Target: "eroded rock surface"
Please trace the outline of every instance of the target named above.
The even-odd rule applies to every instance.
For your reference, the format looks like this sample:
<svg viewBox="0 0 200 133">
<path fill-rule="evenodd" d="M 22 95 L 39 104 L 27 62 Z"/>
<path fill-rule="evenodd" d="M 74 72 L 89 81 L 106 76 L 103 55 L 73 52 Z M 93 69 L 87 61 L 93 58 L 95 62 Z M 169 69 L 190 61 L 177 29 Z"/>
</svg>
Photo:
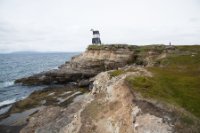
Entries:
<svg viewBox="0 0 200 133">
<path fill-rule="evenodd" d="M 45 133 L 46 132 L 75 133 L 139 133 L 169 133 L 173 131 L 173 127 L 169 124 L 171 123 L 163 121 L 163 118 L 154 115 L 147 112 L 143 112 L 141 108 L 134 103 L 135 98 L 128 86 L 125 84 L 124 80 L 127 76 L 131 75 L 136 77 L 141 75 L 148 76 L 153 76 L 149 72 L 142 68 L 134 68 L 137 69 L 133 72 L 128 72 L 117 77 L 112 77 L 111 79 L 109 72 L 103 72 L 97 75 L 94 79 L 92 91 L 90 93 L 79 96 L 69 106 L 65 108 L 57 107 L 47 107 L 41 111 L 33 115 L 29 120 L 28 125 L 21 130 L 22 133 L 29 132 Z"/>
</svg>

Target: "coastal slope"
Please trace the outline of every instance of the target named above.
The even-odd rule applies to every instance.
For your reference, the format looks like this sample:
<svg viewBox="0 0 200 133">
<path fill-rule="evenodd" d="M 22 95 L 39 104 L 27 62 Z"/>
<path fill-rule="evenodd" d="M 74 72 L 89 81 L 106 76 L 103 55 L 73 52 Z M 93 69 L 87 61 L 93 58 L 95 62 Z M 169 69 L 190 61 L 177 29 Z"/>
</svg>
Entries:
<svg viewBox="0 0 200 133">
<path fill-rule="evenodd" d="M 200 129 L 200 104 L 199 85 L 200 46 L 179 46 L 157 45 L 140 46 L 124 45 L 90 45 L 86 51 L 80 55 L 72 58 L 70 62 L 67 62 L 56 70 L 45 72 L 21 79 L 15 82 L 27 85 L 50 84 L 51 87 L 44 88 L 44 89 L 33 93 L 27 98 L 16 103 L 11 109 L 9 113 L 15 115 L 18 113 L 24 114 L 31 109 L 38 109 L 28 116 L 26 122 L 22 122 L 18 120 L 14 123 L 21 125 L 20 130 L 21 133 L 34 132 L 40 133 L 49 132 L 72 133 L 103 133 L 144 133 L 148 132 L 153 133 L 180 133 L 184 132 L 191 133 L 198 133 Z M 10 116 L 5 119 L 9 120 Z"/>
<path fill-rule="evenodd" d="M 28 132 L 33 131 L 43 132 L 51 130 L 56 130 L 62 133 L 79 133 L 77 132 L 86 133 L 92 132 L 103 133 L 112 133 L 116 132 L 123 133 L 142 132 L 146 132 L 148 131 L 153 132 L 157 132 L 168 133 L 173 131 L 173 129 L 169 122 L 165 122 L 160 118 L 154 115 L 148 113 L 144 113 L 139 106 L 134 103 L 135 98 L 131 91 L 124 81 L 125 78 L 130 75 L 137 77 L 138 76 L 151 76 L 151 74 L 144 69 L 140 68 L 134 68 L 135 72 L 130 72 L 126 74 L 116 77 L 111 78 L 109 72 L 103 72 L 97 75 L 94 80 L 94 86 L 91 92 L 83 96 L 85 97 L 81 99 L 76 99 L 72 104 L 68 106 L 69 110 L 65 110 L 60 114 L 55 113 L 51 115 L 53 116 L 57 114 L 56 118 L 51 119 L 47 122 L 45 118 L 44 112 L 50 112 L 53 110 L 57 113 L 59 109 L 47 108 L 34 115 L 30 118 L 27 126 L 21 130 L 21 132 Z M 58 122 L 63 121 L 64 117 L 69 117 L 68 115 L 72 116 L 63 124 L 58 126 Z M 77 108 L 75 112 L 68 114 L 71 107 Z M 82 107 L 73 107 L 79 102 Z M 59 117 L 66 112 L 65 116 Z M 39 121 L 40 125 L 41 126 L 37 126 Z"/>
</svg>

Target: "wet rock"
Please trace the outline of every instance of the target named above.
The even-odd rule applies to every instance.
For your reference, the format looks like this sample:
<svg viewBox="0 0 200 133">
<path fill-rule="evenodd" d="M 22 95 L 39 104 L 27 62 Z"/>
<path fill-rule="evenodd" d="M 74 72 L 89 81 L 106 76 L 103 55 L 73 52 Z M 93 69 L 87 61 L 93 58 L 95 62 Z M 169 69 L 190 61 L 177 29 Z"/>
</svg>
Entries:
<svg viewBox="0 0 200 133">
<path fill-rule="evenodd" d="M 88 80 L 82 80 L 78 82 L 78 86 L 81 87 L 88 87 L 89 86 L 91 82 Z"/>
</svg>

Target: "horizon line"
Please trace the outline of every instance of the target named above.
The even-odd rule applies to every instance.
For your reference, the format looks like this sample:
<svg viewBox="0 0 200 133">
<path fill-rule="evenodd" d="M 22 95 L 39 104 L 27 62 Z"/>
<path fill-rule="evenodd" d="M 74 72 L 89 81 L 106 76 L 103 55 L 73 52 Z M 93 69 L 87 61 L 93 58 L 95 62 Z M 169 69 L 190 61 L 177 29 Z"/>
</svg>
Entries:
<svg viewBox="0 0 200 133">
<path fill-rule="evenodd" d="M 23 53 L 21 54 L 25 53 L 23 54 L 30 53 L 79 53 L 84 51 L 13 51 L 11 52 L 0 52 L 0 54 L 11 54 L 20 53 L 18 54 Z"/>
</svg>

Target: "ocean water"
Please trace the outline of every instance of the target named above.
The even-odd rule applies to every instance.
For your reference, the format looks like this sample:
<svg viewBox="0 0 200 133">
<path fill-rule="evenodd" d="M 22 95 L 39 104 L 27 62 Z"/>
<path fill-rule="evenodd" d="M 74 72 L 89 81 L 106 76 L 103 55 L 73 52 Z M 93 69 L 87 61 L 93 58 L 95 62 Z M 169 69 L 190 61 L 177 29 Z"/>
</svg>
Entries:
<svg viewBox="0 0 200 133">
<path fill-rule="evenodd" d="M 38 90 L 44 88 L 44 86 L 36 86 L 32 87 L 28 86 L 23 86 L 14 84 L 14 81 L 17 79 L 35 74 L 40 72 L 45 71 L 56 68 L 60 65 L 66 63 L 64 62 L 70 60 L 72 56 L 79 54 L 77 53 L 13 53 L 11 54 L 0 54 L 0 114 L 4 113 L 7 110 L 11 107 L 12 103 L 27 97 L 31 93 L 36 90 Z"/>
</svg>

